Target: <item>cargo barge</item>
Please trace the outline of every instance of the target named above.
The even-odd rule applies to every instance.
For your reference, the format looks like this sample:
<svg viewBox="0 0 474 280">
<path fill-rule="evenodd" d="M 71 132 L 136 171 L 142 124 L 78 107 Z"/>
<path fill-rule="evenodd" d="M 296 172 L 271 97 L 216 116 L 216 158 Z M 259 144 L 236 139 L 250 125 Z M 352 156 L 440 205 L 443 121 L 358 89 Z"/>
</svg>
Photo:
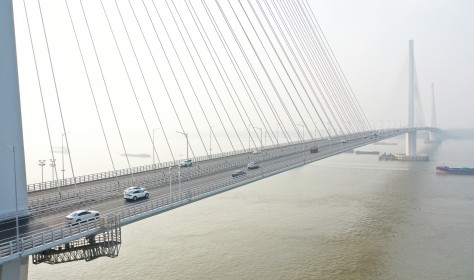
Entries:
<svg viewBox="0 0 474 280">
<path fill-rule="evenodd" d="M 445 174 L 464 175 L 474 175 L 474 168 L 463 167 L 461 168 L 453 168 L 446 166 L 437 166 L 436 169 L 436 173 L 439 174 Z"/>
<path fill-rule="evenodd" d="M 378 155 L 381 153 L 377 151 L 358 151 L 358 150 L 353 153 L 358 154 L 369 154 Z"/>
</svg>

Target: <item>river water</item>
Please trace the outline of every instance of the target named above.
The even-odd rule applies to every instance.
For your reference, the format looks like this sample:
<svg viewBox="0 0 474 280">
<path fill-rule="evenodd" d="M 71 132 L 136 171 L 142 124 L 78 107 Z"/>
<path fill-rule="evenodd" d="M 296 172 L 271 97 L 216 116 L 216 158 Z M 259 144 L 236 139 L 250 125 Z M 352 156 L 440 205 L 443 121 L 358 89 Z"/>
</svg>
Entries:
<svg viewBox="0 0 474 280">
<path fill-rule="evenodd" d="M 29 265 L 29 279 L 268 279 L 474 279 L 474 176 L 435 175 L 435 166 L 443 164 L 454 166 L 474 166 L 474 141 L 448 140 L 437 146 L 426 146 L 420 143 L 419 153 L 430 154 L 430 162 L 379 162 L 376 155 L 343 154 L 304 166 L 130 225 L 122 229 L 122 244 L 119 256 L 114 259 L 104 257 L 90 262 L 82 261 L 58 265 Z M 371 145 L 360 150 L 400 153 L 404 151 L 403 139 L 389 140 L 399 145 Z"/>
</svg>

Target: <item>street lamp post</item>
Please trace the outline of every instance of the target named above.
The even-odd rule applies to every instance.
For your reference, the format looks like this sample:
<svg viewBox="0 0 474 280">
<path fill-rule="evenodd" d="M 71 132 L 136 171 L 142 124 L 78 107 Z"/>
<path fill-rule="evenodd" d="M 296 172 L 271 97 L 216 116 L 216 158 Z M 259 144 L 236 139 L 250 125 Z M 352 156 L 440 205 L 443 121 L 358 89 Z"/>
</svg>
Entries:
<svg viewBox="0 0 474 280">
<path fill-rule="evenodd" d="M 71 132 L 67 132 L 62 134 L 62 150 L 61 148 L 62 154 L 62 180 L 64 184 L 64 179 L 65 175 L 64 177 L 65 172 L 64 163 L 64 148 L 63 141 L 66 135 L 67 134 Z M 69 153 L 69 148 L 68 151 Z"/>
<path fill-rule="evenodd" d="M 46 165 L 45 161 L 46 163 L 46 160 L 39 160 L 39 166 L 41 166 L 42 181 L 41 182 L 43 186 L 44 181 L 43 170 L 45 165 Z"/>
<path fill-rule="evenodd" d="M 171 203 L 172 189 L 172 184 L 171 169 L 171 165 L 169 168 L 169 180 L 170 186 L 169 184 L 170 188 L 170 201 Z"/>
<path fill-rule="evenodd" d="M 210 142 L 209 151 L 211 152 L 209 152 L 211 159 L 212 157 L 212 128 L 215 126 L 210 126 Z"/>
<path fill-rule="evenodd" d="M 13 154 L 13 166 L 14 176 L 15 196 L 15 213 L 16 233 L 16 239 L 17 253 L 20 254 L 19 239 L 19 226 L 18 207 L 18 200 L 17 181 L 16 162 L 16 158 L 15 149 L 14 145 L 8 145 L 1 143 L 0 144 L 1 144 L 11 149 Z"/>
<path fill-rule="evenodd" d="M 153 149 L 152 153 L 153 157 L 153 165 L 155 165 L 155 131 L 161 129 L 159 128 L 155 128 L 154 130 L 153 128 L 153 132 L 152 143 Z"/>
<path fill-rule="evenodd" d="M 52 168 L 52 181 L 54 181 L 54 169 L 56 166 L 55 161 L 57 160 L 55 159 L 50 159 L 50 165 Z"/>
<path fill-rule="evenodd" d="M 189 159 L 189 155 L 188 152 L 189 148 L 188 133 L 184 132 L 176 131 L 176 132 L 185 136 L 186 138 L 187 148 L 186 159 Z"/>
<path fill-rule="evenodd" d="M 178 187 L 179 199 L 181 199 L 181 185 L 180 187 L 181 183 L 181 165 L 179 165 L 178 172 Z"/>
</svg>

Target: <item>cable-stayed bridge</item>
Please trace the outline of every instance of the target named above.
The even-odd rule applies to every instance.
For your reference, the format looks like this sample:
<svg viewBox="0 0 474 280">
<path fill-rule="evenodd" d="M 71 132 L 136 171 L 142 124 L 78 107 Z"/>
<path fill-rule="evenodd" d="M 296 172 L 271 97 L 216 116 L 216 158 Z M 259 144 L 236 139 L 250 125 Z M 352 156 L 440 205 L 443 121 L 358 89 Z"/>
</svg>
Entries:
<svg viewBox="0 0 474 280">
<path fill-rule="evenodd" d="M 371 127 L 307 2 L 303 1 L 122 1 L 66 1 L 53 4 L 26 0 L 16 4 L 14 23 L 12 1 L 1 0 L 0 10 L 1 26 L 0 71 L 1 166 L 0 187 L 5 195 L 1 197 L 0 259 L 3 277 L 26 278 L 19 272 L 27 256 L 32 255 L 35 263 L 57 263 L 79 259 L 89 260 L 102 255 L 117 256 L 120 241 L 120 225 L 124 225 L 293 168 L 358 147 L 407 133 L 407 156 L 416 156 L 416 130 L 438 130 L 424 126 L 423 112 L 415 119 L 415 102 L 419 97 L 413 46 L 410 41 L 409 121 L 406 126 L 376 130 Z M 33 141 L 49 152 L 53 180 L 27 184 L 26 176 L 32 168 L 25 164 L 24 144 Z M 100 218 L 72 225 L 65 225 L 63 216 L 77 209 L 92 209 L 100 211 Z M 134 186 L 144 186 L 150 191 L 150 198 L 130 203 L 123 200 L 123 189 Z M 80 172 L 82 161 L 92 152 L 104 163 L 93 172 Z M 152 151 L 153 164 L 133 165 L 133 151 L 149 160 L 150 155 L 141 151 Z M 39 131 L 33 136 L 28 136 L 26 117 Z M 178 167 L 182 159 L 192 159 L 192 167 Z M 56 157 L 58 146 L 55 134 L 61 136 L 60 158 Z M 230 174 L 238 168 L 247 173 L 233 178 Z M 29 108 L 40 108 L 39 114 L 28 117 Z M 259 168 L 246 171 L 249 162 L 258 162 Z M 41 172 L 46 163 L 40 160 Z"/>
</svg>

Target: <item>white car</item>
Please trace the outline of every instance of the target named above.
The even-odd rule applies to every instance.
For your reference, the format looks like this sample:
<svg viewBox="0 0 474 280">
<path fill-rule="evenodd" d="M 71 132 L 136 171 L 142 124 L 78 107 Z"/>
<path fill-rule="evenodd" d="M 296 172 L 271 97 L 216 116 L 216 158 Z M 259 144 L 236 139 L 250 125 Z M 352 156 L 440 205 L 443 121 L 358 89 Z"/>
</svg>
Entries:
<svg viewBox="0 0 474 280">
<path fill-rule="evenodd" d="M 259 149 L 255 149 L 253 152 L 253 154 L 259 154 L 261 151 Z"/>
<path fill-rule="evenodd" d="M 123 194 L 124 194 L 124 199 L 130 200 L 134 200 L 135 201 L 140 198 L 144 198 L 143 197 L 147 198 L 149 197 L 149 193 L 145 188 L 141 187 L 130 187 L 125 190 Z"/>
<path fill-rule="evenodd" d="M 66 224 L 76 224 L 82 222 L 99 218 L 99 214 L 100 215 L 98 211 L 88 210 L 80 210 L 73 212 L 66 216 L 65 218 Z"/>
<path fill-rule="evenodd" d="M 259 164 L 256 162 L 250 162 L 247 166 L 248 169 L 255 169 L 259 168 Z"/>
<path fill-rule="evenodd" d="M 181 168 L 182 167 L 191 167 L 192 165 L 192 161 L 191 159 L 187 159 L 183 161 L 180 163 Z"/>
</svg>

